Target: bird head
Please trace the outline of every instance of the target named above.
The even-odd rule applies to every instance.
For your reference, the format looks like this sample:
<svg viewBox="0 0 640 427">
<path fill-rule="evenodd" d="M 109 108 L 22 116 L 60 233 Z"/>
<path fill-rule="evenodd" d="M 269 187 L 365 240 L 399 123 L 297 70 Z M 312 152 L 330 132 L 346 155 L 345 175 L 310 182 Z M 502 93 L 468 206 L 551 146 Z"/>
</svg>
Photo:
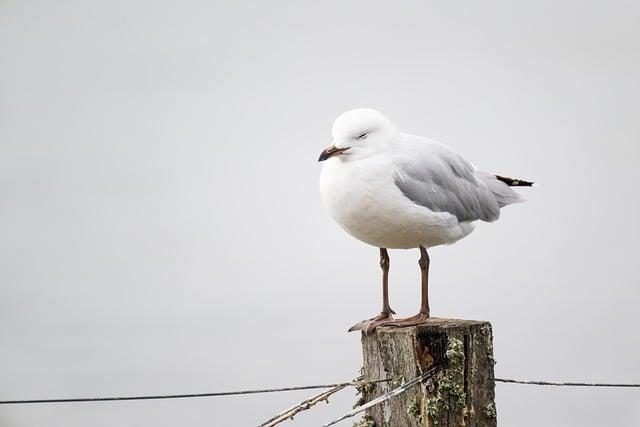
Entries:
<svg viewBox="0 0 640 427">
<path fill-rule="evenodd" d="M 350 159 L 365 157 L 376 153 L 384 149 L 392 138 L 398 131 L 386 117 L 378 111 L 370 108 L 359 108 L 344 113 L 335 120 L 332 130 L 333 143 L 322 152 L 319 158 L 320 162 L 333 157 L 342 157 L 346 156 Z"/>
</svg>

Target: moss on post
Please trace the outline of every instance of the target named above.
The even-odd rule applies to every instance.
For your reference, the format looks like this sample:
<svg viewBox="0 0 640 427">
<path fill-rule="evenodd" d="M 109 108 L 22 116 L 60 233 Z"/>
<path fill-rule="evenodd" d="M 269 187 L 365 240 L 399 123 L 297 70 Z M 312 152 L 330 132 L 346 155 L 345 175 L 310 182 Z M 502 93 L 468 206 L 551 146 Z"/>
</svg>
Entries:
<svg viewBox="0 0 640 427">
<path fill-rule="evenodd" d="M 491 325 L 487 322 L 433 318 L 415 327 L 404 328 L 382 327 L 372 333 L 362 335 L 365 379 L 394 378 L 390 382 L 373 384 L 362 392 L 362 400 L 366 402 L 396 387 L 404 381 L 415 377 L 435 365 L 442 367 L 432 380 L 417 386 L 398 396 L 367 410 L 367 419 L 373 421 L 376 427 L 393 427 L 404 426 L 419 427 L 436 426 L 440 427 L 467 426 L 477 427 L 496 426 L 496 412 L 494 400 L 494 367 Z"/>
</svg>

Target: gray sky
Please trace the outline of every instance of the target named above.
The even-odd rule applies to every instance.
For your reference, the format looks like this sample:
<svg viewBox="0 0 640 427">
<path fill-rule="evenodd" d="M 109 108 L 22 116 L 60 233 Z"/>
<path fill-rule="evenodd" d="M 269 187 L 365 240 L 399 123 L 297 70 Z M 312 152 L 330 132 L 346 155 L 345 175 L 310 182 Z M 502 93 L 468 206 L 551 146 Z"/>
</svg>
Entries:
<svg viewBox="0 0 640 427">
<path fill-rule="evenodd" d="M 489 320 L 494 324 L 497 376 L 538 379 L 640 382 L 640 342 L 635 328 L 640 301 L 638 247 L 640 123 L 640 5 L 631 1 L 325 2 L 4 1 L 0 2 L 0 300 L 0 399 L 191 392 L 339 381 L 355 377 L 361 365 L 359 335 L 345 333 L 350 325 L 379 311 L 380 294 L 377 250 L 348 237 L 326 214 L 317 191 L 318 154 L 330 141 L 330 123 L 343 111 L 364 105 L 380 109 L 402 130 L 444 141 L 483 170 L 539 181 L 540 187 L 526 193 L 528 203 L 506 208 L 497 224 L 481 224 L 471 236 L 452 246 L 432 249 L 432 311 L 435 316 Z M 303 392 L 264 396 L 176 401 L 0 407 L 1 426 L 251 426 L 311 394 Z M 632 390 L 539 388 L 497 384 L 498 418 L 503 426 L 637 426 L 640 395 Z M 391 303 L 400 315 L 413 315 L 418 305 L 418 251 L 391 251 Z M 327 404 L 296 418 L 292 426 L 315 426 L 351 408 L 354 393 L 345 391 Z"/>
</svg>

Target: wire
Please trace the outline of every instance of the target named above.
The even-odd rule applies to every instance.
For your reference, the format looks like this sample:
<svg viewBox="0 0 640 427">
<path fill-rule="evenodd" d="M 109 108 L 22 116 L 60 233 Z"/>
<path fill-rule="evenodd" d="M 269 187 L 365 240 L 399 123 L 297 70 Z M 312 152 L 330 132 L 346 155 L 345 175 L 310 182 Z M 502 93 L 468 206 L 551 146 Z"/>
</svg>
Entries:
<svg viewBox="0 0 640 427">
<path fill-rule="evenodd" d="M 403 393 L 415 385 L 423 381 L 432 378 L 437 373 L 440 368 L 439 366 L 434 366 L 420 375 L 398 387 L 354 409 L 346 413 L 340 417 L 323 425 L 322 427 L 328 427 L 334 425 L 363 411 L 371 407 L 375 406 Z"/>
<path fill-rule="evenodd" d="M 373 383 L 389 381 L 387 378 L 382 380 L 368 381 L 363 382 L 357 381 L 329 384 L 310 385 L 276 388 L 219 392 L 205 393 L 158 395 L 130 396 L 106 397 L 70 398 L 48 399 L 12 400 L 0 401 L 0 405 L 17 404 L 61 403 L 92 402 L 117 401 L 148 400 L 173 399 L 209 397 L 215 397 L 258 394 L 290 391 L 320 389 L 325 389 L 342 386 L 356 386 L 369 383 Z"/>
<path fill-rule="evenodd" d="M 0 405 L 21 404 L 60 403 L 93 402 L 118 401 L 151 400 L 214 397 L 271 393 L 302 390 L 325 389 L 341 386 L 355 386 L 370 383 L 386 382 L 390 379 L 380 379 L 382 380 L 367 381 L 361 382 L 357 381 L 329 384 L 308 385 L 277 388 L 231 391 L 203 393 L 160 395 L 127 396 L 107 397 L 70 398 L 50 399 L 4 400 L 0 401 Z M 597 387 L 640 388 L 640 383 L 598 383 L 576 382 L 567 382 L 533 381 L 499 378 L 495 378 L 496 382 L 530 385 L 551 386 L 584 387 Z"/>
<path fill-rule="evenodd" d="M 259 425 L 258 427 L 273 427 L 289 419 L 293 419 L 294 416 L 301 412 L 309 409 L 319 402 L 324 401 L 328 403 L 328 398 L 332 395 L 345 388 L 349 385 L 339 385 L 332 388 L 310 398 L 306 399 L 300 403 L 281 412 Z M 361 375 L 352 382 L 362 381 L 365 376 Z"/>
<path fill-rule="evenodd" d="M 415 385 L 426 380 L 430 381 L 433 376 L 438 372 L 440 366 L 434 366 L 423 374 L 394 389 L 389 392 L 378 397 L 366 403 L 323 425 L 322 427 L 330 427 L 367 409 L 382 403 L 391 398 L 403 393 Z M 575 386 L 598 387 L 640 387 L 640 384 L 626 384 L 604 383 L 555 382 L 541 381 L 530 381 L 509 379 L 495 378 L 496 382 L 523 384 L 532 385 L 555 386 Z"/>
<path fill-rule="evenodd" d="M 509 383 L 531 385 L 554 386 L 588 387 L 613 387 L 636 388 L 640 388 L 640 384 L 628 383 L 596 383 L 574 382 L 561 382 L 539 381 L 532 381 L 511 379 L 495 378 L 495 382 Z"/>
</svg>

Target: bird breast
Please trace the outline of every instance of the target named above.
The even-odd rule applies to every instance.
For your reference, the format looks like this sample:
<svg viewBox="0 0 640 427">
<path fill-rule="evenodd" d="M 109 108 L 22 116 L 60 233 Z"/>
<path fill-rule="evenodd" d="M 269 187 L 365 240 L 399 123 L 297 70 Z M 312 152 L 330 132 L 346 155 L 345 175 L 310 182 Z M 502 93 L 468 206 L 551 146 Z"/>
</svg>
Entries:
<svg viewBox="0 0 640 427">
<path fill-rule="evenodd" d="M 389 204 L 379 198 L 384 196 L 388 193 L 382 190 L 392 184 L 392 179 L 379 168 L 372 168 L 365 159 L 355 162 L 346 162 L 341 159 L 331 159 L 323 167 L 320 179 L 320 191 L 324 202 L 332 218 L 348 231 L 355 229 L 381 214 L 380 210 Z"/>
<path fill-rule="evenodd" d="M 354 237 L 373 246 L 392 248 L 404 248 L 417 247 L 421 242 L 416 232 L 419 225 L 424 224 L 424 212 L 416 212 L 409 202 L 395 185 L 393 177 L 393 170 L 386 164 L 378 163 L 374 158 L 348 162 L 338 159 L 330 159 L 323 167 L 320 179 L 320 192 L 331 217 L 346 231 Z"/>
</svg>

